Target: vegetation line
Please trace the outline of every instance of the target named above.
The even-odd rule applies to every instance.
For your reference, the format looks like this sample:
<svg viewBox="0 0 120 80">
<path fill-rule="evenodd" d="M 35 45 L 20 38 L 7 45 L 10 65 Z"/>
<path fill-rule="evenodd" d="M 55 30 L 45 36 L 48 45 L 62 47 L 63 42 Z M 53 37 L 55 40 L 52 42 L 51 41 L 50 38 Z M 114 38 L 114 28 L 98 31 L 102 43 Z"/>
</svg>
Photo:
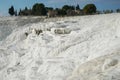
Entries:
<svg viewBox="0 0 120 80">
<path fill-rule="evenodd" d="M 8 13 L 12 16 L 15 16 L 13 15 L 18 16 L 40 16 L 55 17 L 59 17 L 68 16 L 72 16 L 87 15 L 100 14 L 105 13 L 105 14 L 109 13 L 113 13 L 113 10 L 109 10 L 97 11 L 97 9 L 95 5 L 96 4 L 89 4 L 85 5 L 83 9 L 80 8 L 79 4 L 78 4 L 75 6 L 71 5 L 73 6 L 69 5 L 65 5 L 61 8 L 55 8 L 55 9 L 51 7 L 47 7 L 42 3 L 35 3 L 32 7 L 32 9 L 28 9 L 26 6 L 25 9 L 22 10 L 21 8 L 18 13 L 17 10 L 14 9 L 14 6 L 12 6 L 8 9 Z M 120 12 L 120 9 L 117 9 L 116 12 Z"/>
</svg>

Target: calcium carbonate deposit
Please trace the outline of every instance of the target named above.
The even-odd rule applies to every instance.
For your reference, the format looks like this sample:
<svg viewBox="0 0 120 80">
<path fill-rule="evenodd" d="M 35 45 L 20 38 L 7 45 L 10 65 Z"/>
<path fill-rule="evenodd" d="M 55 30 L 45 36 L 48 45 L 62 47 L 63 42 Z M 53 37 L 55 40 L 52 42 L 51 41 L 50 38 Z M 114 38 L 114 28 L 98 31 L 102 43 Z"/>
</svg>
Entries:
<svg viewBox="0 0 120 80">
<path fill-rule="evenodd" d="M 109 14 L 85 16 L 68 17 L 62 18 L 56 18 L 44 19 L 36 17 L 0 17 L 0 72 L 0 80 L 120 80 L 120 14 L 115 13 L 113 14 Z"/>
</svg>

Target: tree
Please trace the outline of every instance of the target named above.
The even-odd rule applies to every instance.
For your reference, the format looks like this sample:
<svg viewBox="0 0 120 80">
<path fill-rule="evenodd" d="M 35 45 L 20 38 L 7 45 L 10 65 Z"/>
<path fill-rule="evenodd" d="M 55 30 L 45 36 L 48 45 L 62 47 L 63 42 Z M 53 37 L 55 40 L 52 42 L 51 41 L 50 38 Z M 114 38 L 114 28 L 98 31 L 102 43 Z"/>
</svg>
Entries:
<svg viewBox="0 0 120 80">
<path fill-rule="evenodd" d="M 51 7 L 45 7 L 47 12 L 50 10 L 50 11 L 55 10 Z"/>
<path fill-rule="evenodd" d="M 62 8 L 62 10 L 66 11 L 70 9 L 70 6 L 68 5 L 64 5 Z"/>
<path fill-rule="evenodd" d="M 28 9 L 26 6 L 24 10 L 27 11 Z"/>
<path fill-rule="evenodd" d="M 66 15 L 66 11 L 65 11 L 61 9 L 57 8 L 54 10 L 56 11 L 58 16 L 62 16 Z"/>
<path fill-rule="evenodd" d="M 45 4 L 39 3 L 37 3 L 33 5 L 32 10 L 33 15 L 46 15 L 47 11 L 46 13 L 46 9 L 44 5 Z"/>
<path fill-rule="evenodd" d="M 104 10 L 103 13 L 106 14 L 113 13 L 115 11 L 111 10 Z"/>
<path fill-rule="evenodd" d="M 17 9 L 14 13 L 15 16 L 19 15 L 17 13 Z"/>
<path fill-rule="evenodd" d="M 20 8 L 18 15 L 20 16 L 22 11 Z"/>
<path fill-rule="evenodd" d="M 116 12 L 120 12 L 120 9 L 116 9 Z"/>
<path fill-rule="evenodd" d="M 78 4 L 77 3 L 76 10 L 80 10 L 80 8 Z"/>
<path fill-rule="evenodd" d="M 112 13 L 115 11 L 111 10 L 111 14 Z"/>
<path fill-rule="evenodd" d="M 87 4 L 83 9 L 84 13 L 87 14 L 92 14 L 96 13 L 96 9 L 97 9 L 95 5 L 93 4 Z"/>
<path fill-rule="evenodd" d="M 75 10 L 75 6 L 64 5 L 61 10 L 58 11 L 60 12 L 57 12 L 63 15 L 67 15 L 67 12 L 70 11 Z"/>
<path fill-rule="evenodd" d="M 14 7 L 12 5 L 9 9 L 8 13 L 12 16 L 15 14 Z"/>
<path fill-rule="evenodd" d="M 74 6 L 64 5 L 62 8 L 62 10 L 66 11 L 69 10 L 75 10 L 75 7 Z"/>
</svg>

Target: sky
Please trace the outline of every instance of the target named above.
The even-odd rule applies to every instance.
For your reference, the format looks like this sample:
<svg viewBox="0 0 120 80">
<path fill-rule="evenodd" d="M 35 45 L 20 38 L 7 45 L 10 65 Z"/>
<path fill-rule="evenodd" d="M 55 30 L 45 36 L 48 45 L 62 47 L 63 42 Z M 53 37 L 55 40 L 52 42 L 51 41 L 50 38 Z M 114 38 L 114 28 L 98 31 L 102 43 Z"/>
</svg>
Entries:
<svg viewBox="0 0 120 80">
<path fill-rule="evenodd" d="M 28 8 L 32 8 L 33 4 L 38 3 L 43 3 L 46 4 L 44 5 L 48 7 L 52 7 L 56 8 L 56 7 L 60 8 L 64 5 L 66 4 L 69 5 L 75 5 L 79 4 L 81 9 L 82 8 L 87 4 L 92 3 L 94 3 L 96 5 L 97 9 L 98 10 L 113 9 L 114 10 L 118 8 L 120 8 L 120 0 L 0 0 L 0 15 L 8 15 L 8 8 L 10 8 L 12 4 L 14 6 L 15 10 L 18 10 L 18 12 L 20 8 L 23 9 L 27 6 Z"/>
</svg>

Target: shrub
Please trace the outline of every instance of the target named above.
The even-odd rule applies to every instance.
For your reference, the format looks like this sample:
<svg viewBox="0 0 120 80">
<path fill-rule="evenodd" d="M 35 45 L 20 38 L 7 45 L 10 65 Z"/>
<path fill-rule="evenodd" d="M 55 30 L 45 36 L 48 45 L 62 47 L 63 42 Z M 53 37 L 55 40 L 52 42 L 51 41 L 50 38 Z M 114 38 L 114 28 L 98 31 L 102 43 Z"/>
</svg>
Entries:
<svg viewBox="0 0 120 80">
<path fill-rule="evenodd" d="M 44 31 L 41 30 L 35 30 L 36 34 L 38 35 Z"/>
<path fill-rule="evenodd" d="M 29 35 L 27 34 L 29 33 L 25 32 L 26 37 Z"/>
</svg>

